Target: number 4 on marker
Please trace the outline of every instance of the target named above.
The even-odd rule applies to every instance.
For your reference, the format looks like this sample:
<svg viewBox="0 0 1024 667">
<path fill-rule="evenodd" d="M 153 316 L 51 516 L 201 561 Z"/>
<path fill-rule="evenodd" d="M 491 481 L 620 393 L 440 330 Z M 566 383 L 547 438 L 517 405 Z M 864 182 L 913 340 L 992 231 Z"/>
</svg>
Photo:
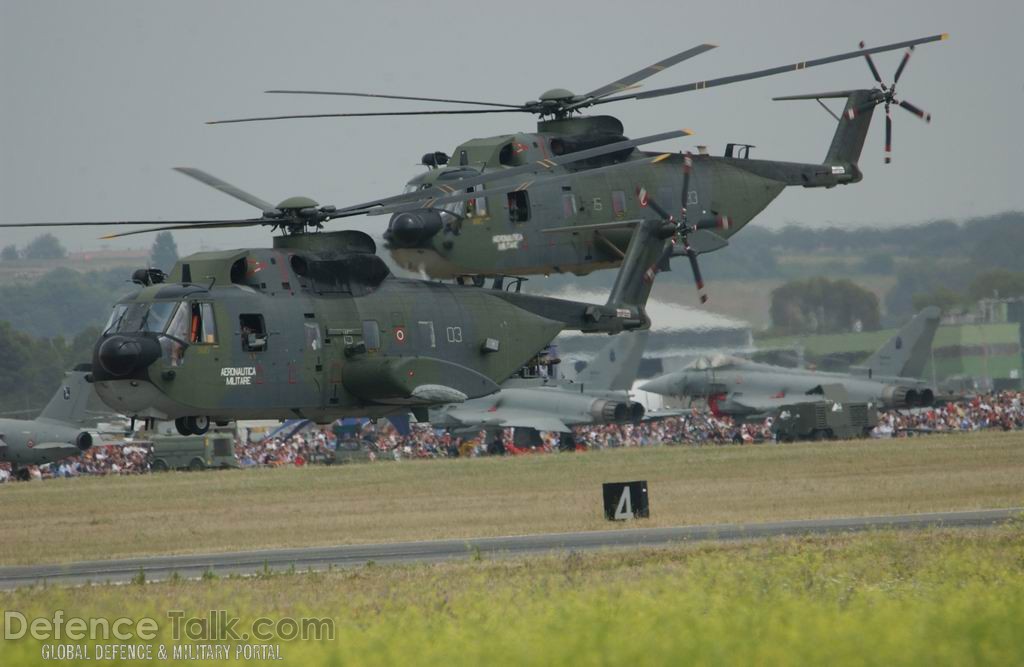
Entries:
<svg viewBox="0 0 1024 667">
<path fill-rule="evenodd" d="M 632 508 L 630 488 L 628 485 L 623 488 L 623 491 L 618 503 L 614 516 L 616 520 L 632 519 L 634 516 Z"/>
</svg>

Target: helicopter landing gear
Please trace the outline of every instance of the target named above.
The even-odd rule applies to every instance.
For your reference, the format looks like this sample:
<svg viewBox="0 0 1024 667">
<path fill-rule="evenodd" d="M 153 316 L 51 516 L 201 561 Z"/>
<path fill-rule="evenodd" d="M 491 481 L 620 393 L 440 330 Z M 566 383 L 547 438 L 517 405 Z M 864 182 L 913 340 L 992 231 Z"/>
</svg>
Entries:
<svg viewBox="0 0 1024 667">
<path fill-rule="evenodd" d="M 193 435 L 203 435 L 208 432 L 210 425 L 209 417 L 201 416 L 199 417 L 183 417 L 175 420 L 175 426 L 178 433 L 184 436 Z"/>
</svg>

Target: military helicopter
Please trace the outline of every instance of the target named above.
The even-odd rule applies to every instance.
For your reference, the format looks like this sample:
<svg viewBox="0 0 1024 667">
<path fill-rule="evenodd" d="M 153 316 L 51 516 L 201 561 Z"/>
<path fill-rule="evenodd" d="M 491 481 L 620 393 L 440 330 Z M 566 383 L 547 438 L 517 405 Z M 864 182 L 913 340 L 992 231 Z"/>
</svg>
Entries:
<svg viewBox="0 0 1024 667">
<path fill-rule="evenodd" d="M 349 213 L 392 214 L 385 236 L 386 246 L 399 265 L 440 279 L 465 275 L 524 275 L 569 272 L 580 275 L 619 264 L 624 257 L 631 230 L 621 222 L 639 217 L 642 206 L 631 196 L 633 183 L 646 182 L 662 203 L 672 203 L 673 214 L 698 226 L 674 252 L 691 256 L 718 249 L 789 186 L 829 188 L 862 180 L 859 159 L 874 108 L 882 103 L 886 113 L 886 163 L 891 159 L 892 105 L 897 105 L 928 122 L 931 115 L 894 94 L 914 46 L 947 38 L 942 34 L 870 48 L 861 43 L 857 51 L 736 75 L 642 92 L 633 90 L 647 77 L 714 48 L 712 44 L 701 44 L 579 96 L 564 89 L 553 89 L 524 104 L 380 94 L 310 90 L 270 90 L 276 94 L 331 95 L 462 104 L 488 107 L 480 109 L 309 114 L 211 121 L 215 124 L 287 119 L 450 114 L 531 113 L 540 117 L 535 133 L 516 133 L 467 141 L 456 148 L 452 158 L 442 152 L 427 153 L 421 160 L 428 170 L 408 182 L 405 194 L 365 202 L 343 209 Z M 651 155 L 632 147 L 566 163 L 551 163 L 588 149 L 625 142 L 623 123 L 611 116 L 580 116 L 583 109 L 618 101 L 649 99 L 785 73 L 863 56 L 879 87 L 775 99 L 846 99 L 833 139 L 821 165 L 750 159 L 751 145 L 727 144 L 724 155 L 676 155 L 655 164 L 648 163 Z M 875 53 L 907 48 L 891 84 L 884 83 L 871 57 Z M 494 173 L 520 178 L 524 172 L 564 174 L 564 181 L 526 179 L 494 188 Z M 599 171 L 595 168 L 615 164 L 624 167 L 614 172 Z"/>
<path fill-rule="evenodd" d="M 256 418 L 303 418 L 325 423 L 344 416 L 376 417 L 409 410 L 427 420 L 427 407 L 460 402 L 492 393 L 564 329 L 607 334 L 649 327 L 645 307 L 657 271 L 667 263 L 680 227 L 640 187 L 637 196 L 645 199 L 647 215 L 633 224 L 631 244 L 605 306 L 529 295 L 518 291 L 519 281 L 484 289 L 470 285 L 395 278 L 378 254 L 372 237 L 354 230 L 319 232 L 324 222 L 341 215 L 335 206 L 318 206 L 309 198 L 293 197 L 276 206 L 204 172 L 187 168 L 182 172 L 260 208 L 265 215 L 253 219 L 193 222 L 191 229 L 268 225 L 281 229 L 271 248 L 196 253 L 180 259 L 168 276 L 155 269 L 139 269 L 131 277 L 141 288 L 118 303 L 94 348 L 91 380 L 103 402 L 119 412 L 135 418 L 173 420 L 183 435 L 205 433 L 212 422 Z M 131 222 L 40 223 L 46 226 L 70 225 L 141 224 Z"/>
</svg>

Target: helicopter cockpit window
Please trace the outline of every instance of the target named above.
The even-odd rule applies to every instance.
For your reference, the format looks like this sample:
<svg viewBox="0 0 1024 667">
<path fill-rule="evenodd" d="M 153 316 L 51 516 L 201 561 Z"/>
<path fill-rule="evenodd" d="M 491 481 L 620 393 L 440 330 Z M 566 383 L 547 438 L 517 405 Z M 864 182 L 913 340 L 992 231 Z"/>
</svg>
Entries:
<svg viewBox="0 0 1024 667">
<path fill-rule="evenodd" d="M 186 303 L 176 311 L 169 324 L 166 331 L 167 335 L 183 342 L 189 342 L 188 337 L 189 309 Z"/>
<path fill-rule="evenodd" d="M 128 305 L 124 304 L 117 304 L 114 308 L 108 321 L 103 330 L 104 334 L 116 332 L 120 324 L 123 317 L 128 309 Z"/>
<path fill-rule="evenodd" d="M 170 366 L 175 367 L 182 365 L 188 334 L 189 309 L 187 304 L 182 304 L 175 312 L 166 330 L 166 335 L 160 338 L 160 343 L 165 363 Z"/>
<path fill-rule="evenodd" d="M 261 314 L 241 314 L 239 317 L 240 322 L 241 340 L 242 350 L 249 352 L 261 352 L 267 349 L 268 338 L 263 317 Z"/>
<path fill-rule="evenodd" d="M 443 209 L 459 218 L 464 217 L 466 208 L 466 201 L 460 201 L 458 202 L 453 202 L 443 205 Z"/>
<path fill-rule="evenodd" d="M 177 302 L 156 302 L 152 303 L 135 303 L 117 307 L 105 332 L 110 333 L 123 333 L 146 332 L 162 333 L 175 309 Z"/>
<path fill-rule="evenodd" d="M 530 218 L 530 210 L 529 195 L 527 191 L 509 192 L 507 196 L 509 218 L 510 222 L 517 223 L 527 222 Z"/>
</svg>

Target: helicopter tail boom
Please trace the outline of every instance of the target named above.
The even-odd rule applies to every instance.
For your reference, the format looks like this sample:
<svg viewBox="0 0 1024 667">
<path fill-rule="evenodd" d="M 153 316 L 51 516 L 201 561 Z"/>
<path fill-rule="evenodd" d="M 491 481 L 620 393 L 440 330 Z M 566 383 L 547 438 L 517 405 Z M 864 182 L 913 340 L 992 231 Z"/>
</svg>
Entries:
<svg viewBox="0 0 1024 667">
<path fill-rule="evenodd" d="M 674 248 L 671 238 L 677 230 L 675 222 L 658 219 L 644 219 L 635 224 L 629 246 L 606 304 L 599 305 L 511 292 L 496 291 L 495 294 L 521 308 L 562 324 L 564 329 L 593 333 L 617 333 L 624 330 L 645 329 L 651 326 L 645 308 L 656 275 Z"/>
</svg>

